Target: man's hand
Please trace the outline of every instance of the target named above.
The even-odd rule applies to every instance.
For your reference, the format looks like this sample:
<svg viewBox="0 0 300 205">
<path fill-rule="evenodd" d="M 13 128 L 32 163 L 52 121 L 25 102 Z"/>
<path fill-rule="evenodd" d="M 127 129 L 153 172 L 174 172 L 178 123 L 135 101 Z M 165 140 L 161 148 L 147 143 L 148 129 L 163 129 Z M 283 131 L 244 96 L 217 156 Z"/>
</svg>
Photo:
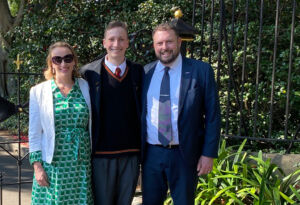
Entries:
<svg viewBox="0 0 300 205">
<path fill-rule="evenodd" d="M 33 166 L 34 168 L 35 176 L 37 183 L 41 186 L 46 186 L 48 187 L 49 185 L 48 178 L 46 173 L 40 162 L 34 162 Z"/>
<path fill-rule="evenodd" d="M 207 157 L 205 156 L 201 156 L 199 159 L 197 166 L 197 168 L 198 176 L 210 173 L 212 171 L 213 165 L 213 158 Z"/>
</svg>

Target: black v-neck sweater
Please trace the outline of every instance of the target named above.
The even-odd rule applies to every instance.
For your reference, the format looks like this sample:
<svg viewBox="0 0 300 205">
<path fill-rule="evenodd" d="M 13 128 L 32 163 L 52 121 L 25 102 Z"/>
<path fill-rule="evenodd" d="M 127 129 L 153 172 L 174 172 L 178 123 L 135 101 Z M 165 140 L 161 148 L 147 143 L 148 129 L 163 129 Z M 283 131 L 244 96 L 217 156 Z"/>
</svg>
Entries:
<svg viewBox="0 0 300 205">
<path fill-rule="evenodd" d="M 106 66 L 102 66 L 101 77 L 101 93 L 100 110 L 101 124 L 99 124 L 100 134 L 100 138 L 96 146 L 95 157 L 117 157 L 121 155 L 128 155 L 137 154 L 140 150 L 140 131 L 138 128 L 139 123 L 134 92 L 135 87 L 132 85 L 130 69 L 128 67 L 121 79 L 118 79 Z"/>
</svg>

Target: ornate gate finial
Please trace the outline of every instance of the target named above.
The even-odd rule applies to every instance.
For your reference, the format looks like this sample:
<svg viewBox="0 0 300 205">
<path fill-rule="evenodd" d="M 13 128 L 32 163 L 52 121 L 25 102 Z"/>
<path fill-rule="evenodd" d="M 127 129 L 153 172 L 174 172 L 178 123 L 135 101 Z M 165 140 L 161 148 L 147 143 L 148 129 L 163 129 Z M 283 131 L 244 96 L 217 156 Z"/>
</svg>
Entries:
<svg viewBox="0 0 300 205">
<path fill-rule="evenodd" d="M 19 53 L 17 56 L 17 60 L 13 62 L 16 64 L 17 68 L 18 71 L 20 69 L 20 65 L 24 62 L 20 60 Z"/>
</svg>

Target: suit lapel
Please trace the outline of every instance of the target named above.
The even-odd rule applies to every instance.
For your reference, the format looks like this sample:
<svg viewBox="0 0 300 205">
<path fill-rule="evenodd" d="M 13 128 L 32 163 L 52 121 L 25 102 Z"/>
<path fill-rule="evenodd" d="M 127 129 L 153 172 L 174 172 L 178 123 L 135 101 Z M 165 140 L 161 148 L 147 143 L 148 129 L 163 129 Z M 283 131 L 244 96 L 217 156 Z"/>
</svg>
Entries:
<svg viewBox="0 0 300 205">
<path fill-rule="evenodd" d="M 100 59 L 96 62 L 96 63 L 91 65 L 90 70 L 92 70 L 96 72 L 100 75 L 101 75 L 101 70 L 102 64 L 104 61 L 104 57 Z"/>
<path fill-rule="evenodd" d="M 136 70 L 132 68 L 134 67 L 133 66 L 130 61 L 126 60 L 126 64 L 128 71 L 127 75 L 130 71 L 130 77 L 131 83 L 133 90 L 135 101 L 136 99 L 137 106 L 138 104 L 137 101 L 138 103 L 137 90 L 139 85 L 138 81 L 137 76 L 138 75 Z"/>
<path fill-rule="evenodd" d="M 156 65 L 157 62 L 152 64 L 147 68 L 147 70 L 145 66 L 145 73 L 143 81 L 142 96 L 142 146 L 145 146 L 146 142 L 147 134 L 146 116 L 147 114 L 147 95 L 151 80 L 156 66 Z M 145 147 L 142 150 L 143 153 L 143 151 Z M 143 154 L 142 155 L 143 157 Z"/>
<path fill-rule="evenodd" d="M 133 92 L 136 105 L 136 109 L 138 116 L 139 119 L 140 117 L 140 112 L 141 112 L 140 108 L 141 104 L 140 106 L 141 101 L 140 96 L 141 98 L 139 91 L 140 93 L 141 88 L 140 85 L 141 87 L 139 72 L 135 66 L 135 64 L 133 64 L 128 60 L 126 60 L 126 64 L 128 71 L 127 75 L 130 74 L 131 85 Z"/>
<path fill-rule="evenodd" d="M 144 83 L 143 92 L 143 104 L 146 105 L 147 99 L 147 95 L 150 83 L 156 66 L 156 64 L 157 63 L 153 64 L 145 75 Z"/>
<path fill-rule="evenodd" d="M 186 58 L 183 58 L 182 66 L 181 83 L 180 91 L 179 102 L 179 109 L 178 116 L 180 116 L 181 111 L 183 107 L 184 102 L 186 97 L 187 91 L 189 87 L 191 79 L 192 73 L 193 68 L 192 65 L 187 62 Z"/>
<path fill-rule="evenodd" d="M 98 75 L 99 76 L 95 75 L 96 78 L 94 82 L 95 91 L 94 96 L 95 100 L 94 102 L 96 106 L 95 106 L 97 111 L 97 115 L 100 116 L 101 100 L 101 80 L 102 64 L 104 60 L 105 57 L 103 57 L 97 62 L 91 70 L 95 71 Z"/>
<path fill-rule="evenodd" d="M 98 74 L 99 75 L 94 75 L 93 79 L 94 78 L 95 78 L 97 79 L 93 80 L 94 84 L 89 86 L 95 86 L 96 88 L 100 88 L 100 84 L 102 68 L 102 64 L 104 60 L 104 57 L 100 59 L 87 65 L 88 67 L 87 66 L 87 71 L 94 72 Z M 96 89 L 97 92 L 100 92 L 100 90 Z"/>
</svg>

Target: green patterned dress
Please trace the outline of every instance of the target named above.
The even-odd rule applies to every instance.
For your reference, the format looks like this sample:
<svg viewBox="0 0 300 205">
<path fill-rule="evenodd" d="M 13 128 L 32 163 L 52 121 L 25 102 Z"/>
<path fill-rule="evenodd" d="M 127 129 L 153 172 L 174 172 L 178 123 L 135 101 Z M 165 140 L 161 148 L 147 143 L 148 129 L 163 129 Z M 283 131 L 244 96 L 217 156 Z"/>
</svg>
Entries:
<svg viewBox="0 0 300 205">
<path fill-rule="evenodd" d="M 37 161 L 41 162 L 47 174 L 50 185 L 49 187 L 43 187 L 39 186 L 35 178 L 33 179 L 32 196 L 31 204 L 50 205 L 64 205 L 66 204 L 79 205 L 93 204 L 91 185 L 91 167 L 90 156 L 91 152 L 90 145 L 90 139 L 88 130 L 89 112 L 84 98 L 82 94 L 77 79 L 67 97 L 63 96 L 53 80 L 52 80 L 51 84 L 53 95 L 55 126 L 55 149 L 53 159 L 50 165 L 42 160 L 41 151 L 34 152 L 30 153 L 30 163 Z"/>
</svg>

